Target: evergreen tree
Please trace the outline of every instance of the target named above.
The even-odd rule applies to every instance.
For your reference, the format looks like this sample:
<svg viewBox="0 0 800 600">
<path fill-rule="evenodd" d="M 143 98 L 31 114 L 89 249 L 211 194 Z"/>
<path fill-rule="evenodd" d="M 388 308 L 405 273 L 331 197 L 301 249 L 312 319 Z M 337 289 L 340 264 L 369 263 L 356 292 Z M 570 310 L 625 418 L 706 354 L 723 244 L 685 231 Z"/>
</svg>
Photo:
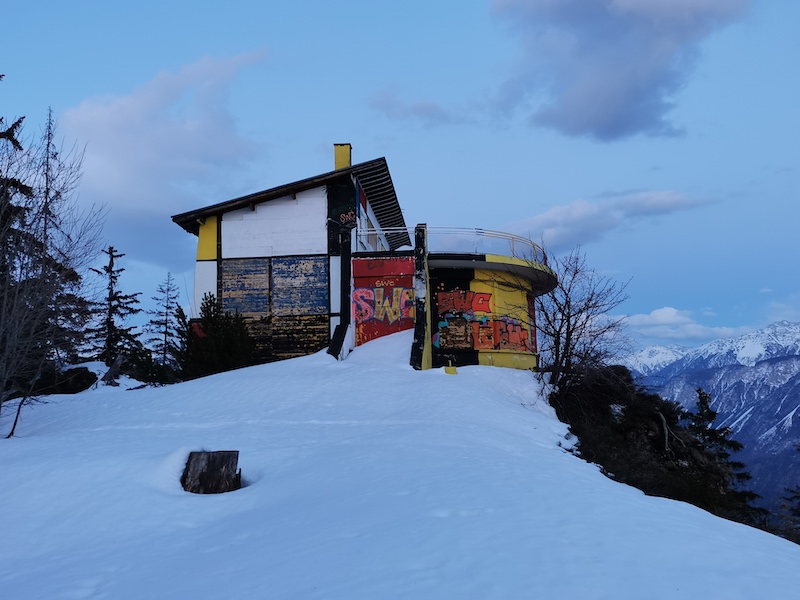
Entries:
<svg viewBox="0 0 800 600">
<path fill-rule="evenodd" d="M 64 362 L 73 358 L 81 336 L 87 305 L 80 292 L 81 278 L 80 271 L 95 254 L 99 222 L 95 214 L 79 212 L 75 207 L 73 193 L 79 183 L 82 155 L 73 151 L 63 152 L 55 145 L 56 124 L 50 112 L 40 140 L 27 149 L 19 142 L 20 118 L 6 129 L 0 120 L 0 405 L 8 399 L 22 397 L 17 406 L 17 419 L 21 409 L 36 393 L 42 373 L 47 371 L 50 378 L 56 378 Z"/>
<path fill-rule="evenodd" d="M 188 378 L 189 376 L 188 362 L 190 333 L 192 326 L 182 307 L 179 304 L 176 309 L 176 315 L 175 335 L 172 345 L 169 350 L 170 354 L 170 359 L 176 368 L 181 377 Z"/>
<path fill-rule="evenodd" d="M 707 394 L 701 395 L 696 412 L 683 412 L 676 403 L 670 402 L 636 385 L 629 371 L 620 366 L 587 369 L 581 378 L 565 388 L 556 389 L 549 399 L 560 419 L 570 425 L 570 431 L 578 437 L 577 451 L 586 460 L 599 465 L 609 477 L 636 487 L 648 494 L 667 497 L 688 502 L 721 516 L 742 522 L 762 525 L 765 512 L 750 505 L 757 496 L 751 492 L 740 489 L 740 484 L 749 478 L 742 463 L 730 460 L 731 453 L 741 449 L 741 444 L 730 438 L 731 432 L 728 428 L 714 429 L 712 425 L 716 415 L 710 407 L 710 399 Z"/>
<path fill-rule="evenodd" d="M 711 396 L 700 387 L 696 391 L 698 398 L 697 405 L 694 412 L 688 411 L 683 412 L 681 416 L 687 423 L 687 429 L 701 445 L 707 455 L 713 460 L 726 487 L 730 487 L 736 484 L 746 482 L 752 477 L 744 470 L 745 465 L 738 461 L 731 460 L 731 453 L 743 450 L 743 445 L 731 437 L 733 433 L 729 427 L 714 428 L 713 424 L 719 414 L 710 407 Z"/>
<path fill-rule="evenodd" d="M 254 345 L 244 318 L 237 312 L 223 311 L 220 303 L 212 293 L 204 295 L 200 309 L 200 319 L 196 322 L 185 322 L 185 314 L 184 321 L 183 338 L 186 342 L 182 365 L 182 373 L 185 378 L 193 378 L 238 368 L 251 364 Z"/>
<path fill-rule="evenodd" d="M 694 477 L 702 479 L 703 487 L 706 491 L 704 495 L 714 511 L 721 515 L 740 520 L 754 522 L 763 517 L 766 511 L 753 507 L 751 503 L 759 497 L 756 493 L 742 489 L 742 484 L 751 479 L 751 475 L 745 469 L 744 463 L 731 459 L 732 453 L 742 451 L 743 445 L 732 438 L 733 432 L 729 427 L 714 428 L 713 424 L 719 414 L 711 408 L 711 396 L 701 388 L 696 389 L 698 399 L 695 411 L 684 411 L 681 416 L 686 425 L 686 429 L 702 449 L 702 455 L 696 452 L 692 454 L 697 470 Z"/>
<path fill-rule="evenodd" d="M 12 147 L 14 151 L 22 151 L 23 148 L 18 138 L 18 134 L 21 128 L 24 117 L 21 117 L 15 120 L 10 126 L 6 127 L 3 117 L 0 117 L 0 140 L 4 140 Z M 5 75 L 0 73 L 0 82 L 4 79 Z"/>
<path fill-rule="evenodd" d="M 110 367 L 117 356 L 131 357 L 141 352 L 142 346 L 135 326 L 125 326 L 129 318 L 141 312 L 136 306 L 139 302 L 138 297 L 141 293 L 123 294 L 119 286 L 120 275 L 125 269 L 117 266 L 117 261 L 125 255 L 117 251 L 112 245 L 102 252 L 109 258 L 107 264 L 100 269 L 91 269 L 106 280 L 106 294 L 103 301 L 94 303 L 97 317 L 99 322 L 97 326 L 89 329 L 88 334 L 93 344 L 90 350 L 94 358 L 101 360 Z"/>
<path fill-rule="evenodd" d="M 175 366 L 172 357 L 174 348 L 177 342 L 178 330 L 179 289 L 172 276 L 170 272 L 157 288 L 156 295 L 151 298 L 157 303 L 157 309 L 146 311 L 151 317 L 146 326 L 146 331 L 149 335 L 147 341 L 152 349 L 155 362 L 165 366 Z"/>
</svg>

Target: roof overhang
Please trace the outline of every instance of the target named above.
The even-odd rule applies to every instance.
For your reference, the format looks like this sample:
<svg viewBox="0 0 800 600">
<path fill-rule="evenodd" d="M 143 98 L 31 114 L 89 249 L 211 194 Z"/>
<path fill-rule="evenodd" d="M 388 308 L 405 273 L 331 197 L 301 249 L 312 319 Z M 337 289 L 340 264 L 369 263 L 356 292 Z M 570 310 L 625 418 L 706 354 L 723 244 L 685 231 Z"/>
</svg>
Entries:
<svg viewBox="0 0 800 600">
<path fill-rule="evenodd" d="M 172 220 L 188 232 L 197 235 L 201 224 L 209 217 L 222 215 L 227 212 L 250 207 L 318 187 L 346 181 L 357 181 L 363 191 L 375 214 L 381 229 L 396 228 L 406 229 L 406 225 L 401 211 L 386 160 L 384 157 L 295 182 L 212 205 L 172 216 Z M 392 249 L 411 244 L 410 235 L 395 230 L 386 236 Z"/>
</svg>

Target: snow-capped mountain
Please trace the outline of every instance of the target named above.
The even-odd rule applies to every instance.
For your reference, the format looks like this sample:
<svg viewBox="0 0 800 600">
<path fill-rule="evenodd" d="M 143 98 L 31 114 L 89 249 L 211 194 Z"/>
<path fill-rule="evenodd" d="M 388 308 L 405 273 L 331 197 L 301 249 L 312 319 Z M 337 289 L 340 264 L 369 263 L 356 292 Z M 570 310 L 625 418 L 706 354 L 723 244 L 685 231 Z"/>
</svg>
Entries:
<svg viewBox="0 0 800 600">
<path fill-rule="evenodd" d="M 676 374 L 691 371 L 735 365 L 753 366 L 760 361 L 775 358 L 800 355 L 800 323 L 793 323 L 786 321 L 780 321 L 770 325 L 763 329 L 748 333 L 738 337 L 713 341 L 694 349 L 685 350 L 672 362 L 650 371 L 639 371 L 644 375 L 658 374 L 660 378 L 668 378 Z M 628 363 L 631 368 L 636 368 L 635 363 Z M 648 348 L 640 353 L 648 353 Z"/>
<path fill-rule="evenodd" d="M 682 358 L 690 350 L 682 347 L 673 345 L 666 346 L 657 345 L 648 347 L 626 357 L 624 361 L 626 365 L 637 374 L 645 376 L 658 371 Z"/>
<path fill-rule="evenodd" d="M 800 455 L 796 448 L 800 438 L 800 323 L 780 321 L 760 330 L 735 338 L 714 341 L 697 348 L 675 353 L 676 358 L 670 362 L 658 358 L 669 356 L 662 347 L 647 348 L 625 361 L 627 366 L 643 377 L 642 382 L 666 398 L 690 408 L 696 403 L 696 388 L 702 388 L 712 395 L 712 408 L 720 414 L 716 426 L 729 426 L 734 432 L 734 438 L 744 444 L 745 448 L 736 458 L 744 462 L 753 477 L 751 488 L 762 496 L 761 504 L 775 508 L 780 504 L 785 488 L 800 484 Z"/>
</svg>

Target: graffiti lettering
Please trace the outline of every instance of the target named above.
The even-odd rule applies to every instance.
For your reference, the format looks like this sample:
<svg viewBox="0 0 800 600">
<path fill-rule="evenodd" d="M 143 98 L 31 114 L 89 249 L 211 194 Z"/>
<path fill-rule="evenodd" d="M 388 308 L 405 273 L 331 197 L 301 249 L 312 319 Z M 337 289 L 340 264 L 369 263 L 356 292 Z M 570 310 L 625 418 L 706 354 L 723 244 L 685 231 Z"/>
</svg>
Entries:
<svg viewBox="0 0 800 600">
<path fill-rule="evenodd" d="M 341 224 L 349 223 L 356 220 L 356 216 L 355 212 L 351 210 L 350 212 L 340 214 L 339 219 Z"/>
<path fill-rule="evenodd" d="M 473 312 L 482 312 L 486 313 L 490 312 L 491 293 L 457 290 L 437 293 L 437 301 L 439 314 L 450 312 L 460 313 Z"/>
<path fill-rule="evenodd" d="M 507 316 L 494 320 L 485 319 L 477 320 L 470 320 L 464 317 L 450 315 L 438 323 L 438 333 L 434 335 L 433 344 L 436 348 L 447 349 L 503 350 L 511 350 L 519 352 L 531 352 L 529 330 L 520 322 Z"/>
<path fill-rule="evenodd" d="M 395 280 L 391 279 L 387 279 L 389 280 L 376 280 L 374 283 L 374 287 L 377 288 L 381 288 L 394 287 L 395 285 Z"/>
<path fill-rule="evenodd" d="M 530 352 L 528 330 L 519 323 L 511 319 L 505 319 L 503 320 L 494 322 L 497 333 L 497 348 L 500 349 Z"/>
<path fill-rule="evenodd" d="M 358 288 L 353 291 L 352 299 L 354 304 L 354 316 L 356 322 L 363 322 L 372 319 L 374 316 L 374 290 L 369 288 Z"/>
<path fill-rule="evenodd" d="M 377 288 L 359 288 L 353 291 L 354 312 L 355 322 L 361 323 L 371 320 L 382 321 L 392 324 L 402 319 L 415 319 L 415 301 L 414 290 L 410 288 L 396 287 L 389 288 L 379 287 Z"/>
</svg>

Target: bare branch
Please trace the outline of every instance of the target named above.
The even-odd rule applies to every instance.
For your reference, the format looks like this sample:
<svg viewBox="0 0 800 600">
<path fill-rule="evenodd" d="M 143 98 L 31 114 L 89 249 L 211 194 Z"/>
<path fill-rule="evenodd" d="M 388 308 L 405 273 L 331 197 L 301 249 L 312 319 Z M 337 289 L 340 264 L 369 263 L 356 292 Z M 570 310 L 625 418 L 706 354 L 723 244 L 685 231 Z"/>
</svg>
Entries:
<svg viewBox="0 0 800 600">
<path fill-rule="evenodd" d="M 619 283 L 589 267 L 579 247 L 568 255 L 551 261 L 551 266 L 558 274 L 558 285 L 552 292 L 537 299 L 537 326 L 543 337 L 540 348 L 543 361 L 550 373 L 550 383 L 563 388 L 584 369 L 606 363 L 624 341 L 622 334 L 625 320 L 621 317 L 612 317 L 610 313 L 627 299 L 626 289 L 627 283 Z"/>
</svg>

